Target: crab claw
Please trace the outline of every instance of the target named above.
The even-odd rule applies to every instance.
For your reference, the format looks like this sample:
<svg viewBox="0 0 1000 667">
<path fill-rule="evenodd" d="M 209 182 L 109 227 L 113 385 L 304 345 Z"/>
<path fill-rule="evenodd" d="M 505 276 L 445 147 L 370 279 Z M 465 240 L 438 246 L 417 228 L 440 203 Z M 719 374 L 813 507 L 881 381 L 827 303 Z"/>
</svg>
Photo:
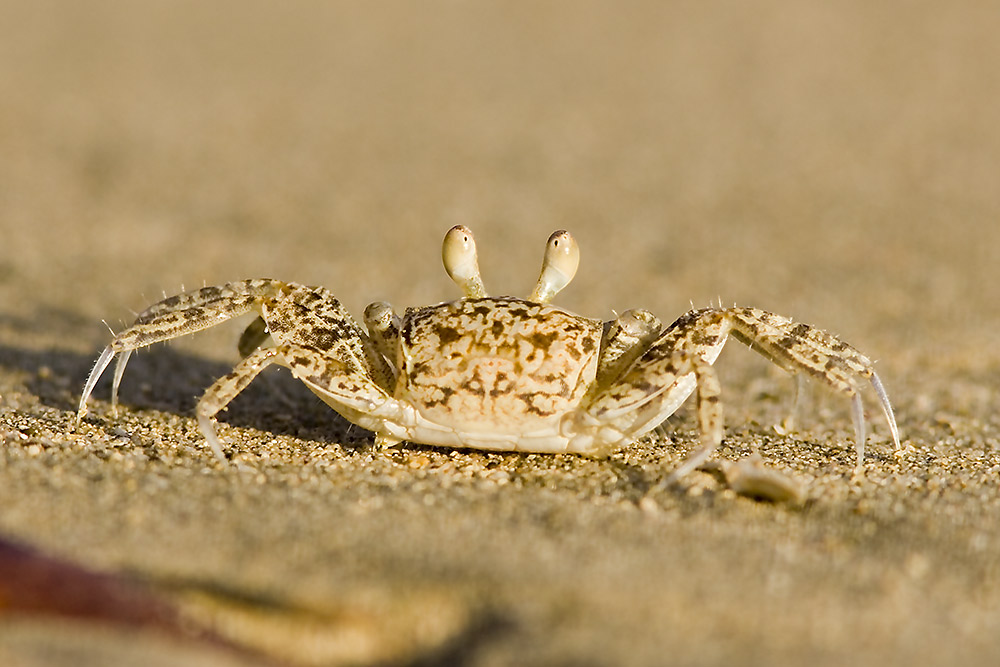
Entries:
<svg viewBox="0 0 1000 667">
<path fill-rule="evenodd" d="M 487 296 L 479 271 L 475 241 L 470 229 L 462 225 L 456 225 L 447 232 L 444 238 L 442 249 L 442 259 L 446 271 L 452 279 L 462 290 L 465 296 L 469 298 L 483 298 Z"/>
<path fill-rule="evenodd" d="M 577 270 L 580 258 L 579 247 L 569 232 L 564 230 L 558 230 L 551 235 L 547 242 L 540 275 L 537 283 L 529 299 L 539 303 L 547 303 L 573 279 Z"/>
</svg>

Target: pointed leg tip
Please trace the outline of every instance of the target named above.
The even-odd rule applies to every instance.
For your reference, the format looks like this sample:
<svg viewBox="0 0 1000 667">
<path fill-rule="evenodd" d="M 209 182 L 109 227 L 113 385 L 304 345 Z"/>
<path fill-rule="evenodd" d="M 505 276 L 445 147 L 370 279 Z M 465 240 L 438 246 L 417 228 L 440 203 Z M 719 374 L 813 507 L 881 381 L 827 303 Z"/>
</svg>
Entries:
<svg viewBox="0 0 1000 667">
<path fill-rule="evenodd" d="M 898 428 L 894 417 L 890 411 L 888 421 L 894 446 L 894 451 L 898 453 L 902 451 L 901 443 Z"/>
<path fill-rule="evenodd" d="M 870 378 L 870 381 L 877 395 L 890 430 L 894 444 L 894 448 L 897 452 L 901 450 L 901 446 L 898 427 L 894 413 L 886 391 L 877 374 L 873 371 Z"/>
<path fill-rule="evenodd" d="M 385 434 L 376 434 L 373 445 L 375 450 L 380 451 L 396 448 L 400 446 L 404 441 L 400 438 Z"/>
<path fill-rule="evenodd" d="M 659 485 L 661 488 L 666 489 L 681 486 L 680 480 L 683 474 L 675 471 L 662 480 Z"/>
<path fill-rule="evenodd" d="M 214 457 L 222 466 L 229 466 L 229 461 L 225 454 L 215 429 L 214 421 L 210 417 L 202 416 L 198 417 L 199 428 L 208 446 Z"/>
<path fill-rule="evenodd" d="M 687 486 L 683 483 L 682 478 L 684 474 L 683 470 L 680 475 L 675 471 L 653 486 L 649 492 L 658 491 L 663 491 L 679 493 L 687 491 Z"/>
<path fill-rule="evenodd" d="M 714 446 L 708 451 L 703 450 L 697 451 L 684 461 L 660 483 L 660 488 L 667 489 L 683 489 L 687 486 L 683 483 L 682 479 L 695 470 L 699 469 L 711 455 L 714 451 Z"/>
<path fill-rule="evenodd" d="M 210 448 L 215 459 L 222 467 L 227 467 L 231 464 L 220 445 L 217 443 L 209 443 Z"/>
</svg>

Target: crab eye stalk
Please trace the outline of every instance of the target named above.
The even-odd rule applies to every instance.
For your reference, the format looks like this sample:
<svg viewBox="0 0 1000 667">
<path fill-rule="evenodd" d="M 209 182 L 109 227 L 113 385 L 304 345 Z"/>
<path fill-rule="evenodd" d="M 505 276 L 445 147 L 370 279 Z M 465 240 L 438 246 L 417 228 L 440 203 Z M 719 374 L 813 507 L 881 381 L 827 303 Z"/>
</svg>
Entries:
<svg viewBox="0 0 1000 667">
<path fill-rule="evenodd" d="M 469 298 L 482 298 L 487 296 L 479 271 L 475 241 L 471 231 L 463 225 L 456 225 L 447 232 L 444 238 L 442 249 L 442 259 L 446 271 L 452 279 L 462 290 L 465 296 Z"/>
<path fill-rule="evenodd" d="M 554 296 L 571 282 L 578 268 L 580 256 L 578 246 L 570 233 L 564 230 L 560 230 L 553 233 L 549 238 L 547 242 L 540 275 L 537 283 L 531 295 L 529 300 L 541 303 L 549 303 Z"/>
</svg>

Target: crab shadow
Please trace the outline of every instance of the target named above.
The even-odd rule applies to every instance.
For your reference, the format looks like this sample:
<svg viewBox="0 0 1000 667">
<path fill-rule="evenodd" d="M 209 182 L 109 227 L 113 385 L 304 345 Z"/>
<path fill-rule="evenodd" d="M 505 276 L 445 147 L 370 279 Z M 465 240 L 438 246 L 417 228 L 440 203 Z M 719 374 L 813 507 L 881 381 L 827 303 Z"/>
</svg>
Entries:
<svg viewBox="0 0 1000 667">
<path fill-rule="evenodd" d="M 239 395 L 219 417 L 220 421 L 232 426 L 325 442 L 343 442 L 348 431 L 358 434 L 359 430 L 334 412 L 284 369 L 274 368 L 264 372 Z M 193 418 L 198 400 L 213 382 L 230 371 L 234 365 L 207 359 L 163 344 L 132 354 L 119 391 L 119 405 L 127 411 L 154 410 Z M 97 356 L 56 349 L 33 350 L 0 344 L 0 370 L 9 376 L 3 383 L 15 391 L 21 390 L 35 397 L 43 407 L 76 413 L 82 389 Z M 110 400 L 112 372 L 106 370 L 90 399 L 91 410 L 103 419 Z M 13 402 L 13 407 L 34 402 L 30 400 Z"/>
</svg>

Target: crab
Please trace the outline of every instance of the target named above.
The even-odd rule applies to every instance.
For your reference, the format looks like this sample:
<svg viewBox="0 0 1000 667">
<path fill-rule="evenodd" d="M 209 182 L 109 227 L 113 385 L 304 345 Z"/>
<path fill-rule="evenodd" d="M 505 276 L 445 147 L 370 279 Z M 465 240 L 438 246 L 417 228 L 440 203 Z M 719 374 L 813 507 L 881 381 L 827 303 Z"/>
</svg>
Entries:
<svg viewBox="0 0 1000 667">
<path fill-rule="evenodd" d="M 808 374 L 851 400 L 858 468 L 863 467 L 866 437 L 861 391 L 866 381 L 874 388 L 898 451 L 899 435 L 890 402 L 870 359 L 839 338 L 818 328 L 751 307 L 713 307 L 691 310 L 666 327 L 646 309 L 629 310 L 608 321 L 579 316 L 551 304 L 552 298 L 574 278 L 579 262 L 579 248 L 569 232 L 558 230 L 547 239 L 539 281 L 528 298 L 488 296 L 481 280 L 474 236 L 461 224 L 446 232 L 442 252 L 444 267 L 464 295 L 457 300 L 406 310 L 400 317 L 387 302 L 371 303 L 364 311 L 365 332 L 329 290 L 270 279 L 251 279 L 184 292 L 149 307 L 102 352 L 89 376 L 80 399 L 78 417 L 86 416 L 88 399 L 111 360 L 118 357 L 110 400 L 116 415 L 118 389 L 130 354 L 136 349 L 211 327 L 248 312 L 258 313 L 240 338 L 241 361 L 207 390 L 195 408 L 199 426 L 210 449 L 221 462 L 228 461 L 213 420 L 264 368 L 276 364 L 284 367 L 348 421 L 374 433 L 376 446 L 391 446 L 403 441 L 443 447 L 542 453 L 572 453 L 602 458 L 657 428 L 694 393 L 700 436 L 698 446 L 669 477 L 674 481 L 703 464 L 722 441 L 723 423 L 719 383 L 712 365 L 730 336 L 788 371 Z"/>
</svg>

